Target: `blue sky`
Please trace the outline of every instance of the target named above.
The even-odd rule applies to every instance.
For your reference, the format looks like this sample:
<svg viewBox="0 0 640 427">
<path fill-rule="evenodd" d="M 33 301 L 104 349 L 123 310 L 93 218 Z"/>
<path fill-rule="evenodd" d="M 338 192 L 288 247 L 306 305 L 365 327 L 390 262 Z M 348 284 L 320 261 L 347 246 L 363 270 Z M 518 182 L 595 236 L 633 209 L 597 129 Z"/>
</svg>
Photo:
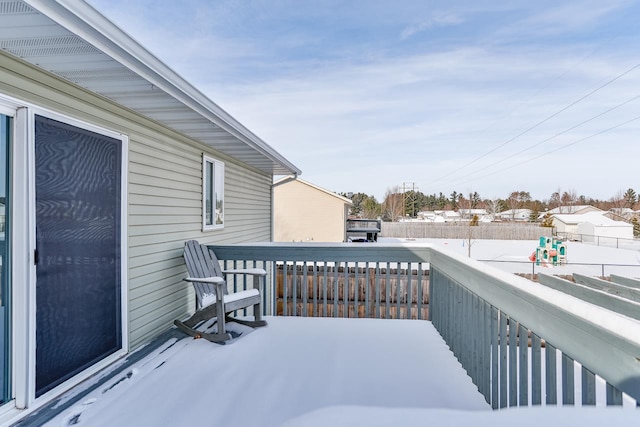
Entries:
<svg viewBox="0 0 640 427">
<path fill-rule="evenodd" d="M 387 189 L 413 182 L 422 193 L 478 192 L 484 198 L 506 197 L 511 191 L 528 190 L 534 198 L 545 199 L 559 189 L 604 199 L 630 187 L 640 192 L 638 172 L 640 121 L 640 2 L 611 0 L 551 1 L 375 1 L 89 0 L 91 4 L 302 170 L 302 178 L 333 191 L 365 192 L 382 199 Z"/>
</svg>

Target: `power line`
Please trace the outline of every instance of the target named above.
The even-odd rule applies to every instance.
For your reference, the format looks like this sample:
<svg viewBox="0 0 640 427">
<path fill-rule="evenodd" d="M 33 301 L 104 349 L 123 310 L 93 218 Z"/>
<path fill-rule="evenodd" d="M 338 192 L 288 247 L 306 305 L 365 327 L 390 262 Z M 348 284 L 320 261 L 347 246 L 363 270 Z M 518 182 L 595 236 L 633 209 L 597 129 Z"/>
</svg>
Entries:
<svg viewBox="0 0 640 427">
<path fill-rule="evenodd" d="M 640 98 L 640 94 L 633 97 L 625 101 L 610 108 L 605 111 L 594 116 L 556 134 L 543 140 L 533 144 L 517 152 L 497 161 L 485 166 L 485 169 L 495 166 L 532 149 L 536 147 L 571 131 L 598 118 L 603 116 L 611 112 Z M 465 178 L 476 174 L 482 170 L 477 170 L 461 176 L 460 175 L 459 180 L 463 180 Z"/>
<path fill-rule="evenodd" d="M 541 154 L 537 156 L 520 162 L 509 166 L 503 169 L 493 171 L 475 178 L 478 179 L 497 174 L 524 164 L 538 159 L 545 156 L 577 144 L 584 141 L 595 137 L 616 129 L 638 120 L 640 120 L 640 116 L 637 116 L 632 119 L 626 121 L 583 138 L 581 138 L 568 144 L 558 147 L 554 149 Z"/>
<path fill-rule="evenodd" d="M 431 181 L 432 182 L 437 182 L 456 173 L 465 168 L 473 164 L 524 135 L 567 110 L 591 96 L 597 92 L 613 83 L 634 70 L 640 67 L 640 63 L 638 63 L 633 66 L 622 73 L 613 78 L 574 101 L 547 117 L 526 129 L 520 133 L 480 156 L 458 168 L 450 172 Z"/>
</svg>

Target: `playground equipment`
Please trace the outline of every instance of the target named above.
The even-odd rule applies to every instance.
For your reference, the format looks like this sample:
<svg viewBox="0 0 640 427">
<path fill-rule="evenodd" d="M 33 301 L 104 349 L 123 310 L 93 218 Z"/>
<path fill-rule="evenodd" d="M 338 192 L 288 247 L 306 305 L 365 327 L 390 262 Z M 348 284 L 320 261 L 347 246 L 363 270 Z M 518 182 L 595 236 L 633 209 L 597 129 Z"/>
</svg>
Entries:
<svg viewBox="0 0 640 427">
<path fill-rule="evenodd" d="M 536 262 L 536 265 L 548 265 L 551 263 L 555 266 L 566 263 L 566 257 L 567 247 L 562 241 L 556 238 L 552 237 L 541 236 L 539 240 L 539 245 L 529 258 L 532 262 Z"/>
</svg>

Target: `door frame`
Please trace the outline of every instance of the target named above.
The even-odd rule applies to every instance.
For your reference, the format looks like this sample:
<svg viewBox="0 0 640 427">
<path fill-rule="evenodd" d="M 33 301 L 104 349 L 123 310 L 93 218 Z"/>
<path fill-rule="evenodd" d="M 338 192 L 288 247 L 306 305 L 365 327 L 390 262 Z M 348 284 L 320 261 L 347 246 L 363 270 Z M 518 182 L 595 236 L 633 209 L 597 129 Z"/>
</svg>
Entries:
<svg viewBox="0 0 640 427">
<path fill-rule="evenodd" d="M 12 305 L 13 311 L 12 363 L 14 408 L 34 410 L 45 404 L 53 398 L 83 381 L 120 358 L 128 352 L 128 222 L 128 136 L 68 115 L 15 99 L 0 94 L 0 104 L 10 108 L 15 107 L 13 148 L 12 153 L 12 191 L 14 196 L 12 202 L 13 221 L 11 225 L 13 237 L 12 247 L 13 259 L 12 265 L 13 273 L 12 285 L 13 295 Z M 121 252 L 120 280 L 121 286 L 121 323 L 122 345 L 119 350 L 39 397 L 35 398 L 36 348 L 36 268 L 34 264 L 34 253 L 36 246 L 35 225 L 35 115 L 39 115 L 106 136 L 121 140 L 121 205 L 120 214 L 121 234 L 120 238 Z"/>
</svg>

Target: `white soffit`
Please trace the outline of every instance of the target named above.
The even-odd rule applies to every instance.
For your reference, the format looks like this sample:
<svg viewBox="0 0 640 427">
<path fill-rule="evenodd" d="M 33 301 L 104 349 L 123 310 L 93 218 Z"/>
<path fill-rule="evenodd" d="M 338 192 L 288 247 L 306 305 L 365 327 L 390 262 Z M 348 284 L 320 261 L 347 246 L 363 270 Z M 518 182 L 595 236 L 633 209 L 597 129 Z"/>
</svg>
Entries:
<svg viewBox="0 0 640 427">
<path fill-rule="evenodd" d="M 300 170 L 163 63 L 89 5 L 80 0 L 0 0 L 0 48 L 37 66 L 165 125 L 260 170 L 272 175 L 300 174 Z"/>
</svg>

